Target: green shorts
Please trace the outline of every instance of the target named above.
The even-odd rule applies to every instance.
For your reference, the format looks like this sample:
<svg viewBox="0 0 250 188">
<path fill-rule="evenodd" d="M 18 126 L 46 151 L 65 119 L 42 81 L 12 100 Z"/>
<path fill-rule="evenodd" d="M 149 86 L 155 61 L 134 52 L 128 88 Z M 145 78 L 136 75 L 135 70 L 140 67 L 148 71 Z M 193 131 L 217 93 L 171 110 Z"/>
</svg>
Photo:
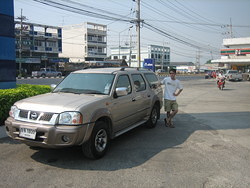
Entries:
<svg viewBox="0 0 250 188">
<path fill-rule="evenodd" d="M 166 112 L 170 112 L 172 110 L 173 111 L 178 110 L 178 105 L 176 101 L 177 100 L 172 100 L 164 99 L 164 107 Z"/>
</svg>

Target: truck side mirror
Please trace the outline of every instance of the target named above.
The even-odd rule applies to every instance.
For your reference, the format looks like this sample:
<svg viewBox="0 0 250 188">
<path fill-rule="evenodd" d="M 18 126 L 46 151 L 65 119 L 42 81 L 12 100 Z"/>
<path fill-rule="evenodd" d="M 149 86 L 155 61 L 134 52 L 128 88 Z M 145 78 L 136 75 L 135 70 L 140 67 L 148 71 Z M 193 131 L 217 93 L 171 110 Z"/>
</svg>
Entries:
<svg viewBox="0 0 250 188">
<path fill-rule="evenodd" d="M 116 88 L 114 95 L 114 99 L 115 98 L 122 96 L 128 95 L 128 91 L 126 87 L 118 87 L 120 88 Z"/>
</svg>

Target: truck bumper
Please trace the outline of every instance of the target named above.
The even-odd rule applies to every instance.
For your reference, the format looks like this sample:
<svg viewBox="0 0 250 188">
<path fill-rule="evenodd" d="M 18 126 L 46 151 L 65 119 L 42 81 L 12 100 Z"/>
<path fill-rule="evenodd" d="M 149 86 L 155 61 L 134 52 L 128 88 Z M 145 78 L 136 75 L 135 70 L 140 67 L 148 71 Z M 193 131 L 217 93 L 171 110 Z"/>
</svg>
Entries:
<svg viewBox="0 0 250 188">
<path fill-rule="evenodd" d="M 90 126 L 93 126 L 90 124 L 88 124 L 76 126 L 67 126 L 63 125 L 55 126 L 52 125 L 34 124 L 35 123 L 17 121 L 10 117 L 5 121 L 6 131 L 7 135 L 12 138 L 16 140 L 18 140 L 26 144 L 26 145 L 47 148 L 55 148 L 68 147 L 70 146 L 83 144 L 85 137 L 87 131 Z M 27 129 L 30 129 L 35 130 L 35 138 L 31 139 L 24 136 L 20 136 L 20 127 Z"/>
</svg>

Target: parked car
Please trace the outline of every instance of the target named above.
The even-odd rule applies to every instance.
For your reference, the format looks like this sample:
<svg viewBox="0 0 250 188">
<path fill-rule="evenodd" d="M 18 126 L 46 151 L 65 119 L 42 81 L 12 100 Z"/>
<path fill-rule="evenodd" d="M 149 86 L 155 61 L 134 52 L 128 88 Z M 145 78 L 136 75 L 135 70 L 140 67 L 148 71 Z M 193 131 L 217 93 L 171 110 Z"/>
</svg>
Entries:
<svg viewBox="0 0 250 188">
<path fill-rule="evenodd" d="M 143 124 L 150 128 L 155 127 L 160 116 L 160 110 L 162 106 L 162 101 L 163 93 L 158 78 L 152 71 L 146 70 L 140 70 L 133 68 L 104 68 L 100 69 L 88 69 L 76 71 L 70 74 L 58 85 L 53 87 L 53 92 L 32 97 L 16 102 L 11 108 L 10 113 L 10 117 L 5 121 L 6 131 L 9 136 L 30 146 L 49 148 L 67 147 L 81 144 L 84 155 L 89 158 L 96 159 L 104 156 L 110 144 L 110 140 L 134 128 Z"/>
<path fill-rule="evenodd" d="M 62 72 L 57 71 L 53 69 L 47 68 L 41 68 L 40 71 L 32 71 L 32 77 L 60 77 L 62 76 Z"/>
<path fill-rule="evenodd" d="M 243 78 L 241 73 L 240 73 L 236 70 L 227 70 L 225 76 L 226 79 L 230 81 L 242 81 Z"/>
</svg>

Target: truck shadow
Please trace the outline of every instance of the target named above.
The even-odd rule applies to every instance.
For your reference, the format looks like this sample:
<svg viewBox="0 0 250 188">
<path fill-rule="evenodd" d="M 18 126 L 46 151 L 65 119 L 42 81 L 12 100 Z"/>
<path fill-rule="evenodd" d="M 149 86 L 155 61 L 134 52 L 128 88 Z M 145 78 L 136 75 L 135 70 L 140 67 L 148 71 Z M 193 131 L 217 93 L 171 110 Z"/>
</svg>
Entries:
<svg viewBox="0 0 250 188">
<path fill-rule="evenodd" d="M 148 129 L 142 126 L 122 135 L 111 142 L 111 146 L 107 154 L 102 158 L 98 160 L 90 160 L 83 157 L 80 147 L 76 147 L 64 149 L 44 149 L 36 150 L 31 156 L 32 159 L 43 164 L 64 169 L 112 171 L 136 167 L 141 165 L 154 157 L 158 154 L 165 150 L 172 149 L 181 149 L 183 144 L 195 131 L 209 131 L 214 135 L 218 134 L 216 130 L 225 129 L 249 129 L 250 125 L 246 125 L 245 123 L 237 124 L 237 120 L 234 122 L 229 122 L 228 126 L 224 124 L 228 122 L 224 122 L 223 126 L 219 127 L 220 121 L 217 122 L 219 129 L 214 128 L 207 123 L 202 121 L 197 114 L 186 114 L 180 112 L 176 117 L 175 122 L 176 128 L 169 128 L 165 127 L 163 119 L 165 114 L 161 114 L 161 118 L 158 122 L 157 127 L 153 129 Z M 250 112 L 227 112 L 223 113 L 204 113 L 200 116 L 207 116 L 213 118 L 214 116 L 221 117 L 221 121 L 229 116 L 234 116 L 239 118 L 244 117 L 248 117 L 244 121 L 249 122 Z"/>
</svg>

